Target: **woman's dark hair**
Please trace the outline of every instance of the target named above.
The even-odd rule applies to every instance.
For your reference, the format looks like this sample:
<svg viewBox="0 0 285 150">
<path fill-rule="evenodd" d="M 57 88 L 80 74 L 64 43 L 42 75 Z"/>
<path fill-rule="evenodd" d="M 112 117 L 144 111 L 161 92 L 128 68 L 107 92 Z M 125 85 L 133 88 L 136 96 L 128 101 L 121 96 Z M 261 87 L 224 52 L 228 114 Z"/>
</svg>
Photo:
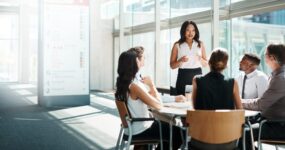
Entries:
<svg viewBox="0 0 285 150">
<path fill-rule="evenodd" d="M 139 69 L 136 60 L 137 56 L 136 52 L 128 50 L 122 53 L 119 58 L 117 71 L 118 75 L 116 83 L 116 89 L 115 96 L 116 100 L 127 101 L 128 98 L 129 86 L 134 78 Z"/>
<path fill-rule="evenodd" d="M 267 51 L 268 55 L 270 55 L 274 57 L 279 65 L 282 66 L 284 63 L 285 65 L 285 45 L 281 44 L 270 44 L 269 46 L 268 44 Z"/>
<path fill-rule="evenodd" d="M 191 21 L 185 21 L 182 25 L 180 31 L 180 38 L 177 42 L 179 43 L 179 45 L 186 41 L 186 37 L 185 36 L 186 30 L 189 25 L 193 25 L 195 29 L 195 35 L 193 39 L 198 43 L 198 45 L 199 49 L 201 45 L 201 41 L 199 40 L 199 36 L 200 37 L 198 28 L 195 22 Z"/>
<path fill-rule="evenodd" d="M 222 48 L 217 48 L 213 50 L 209 61 L 209 64 L 211 71 L 218 72 L 220 72 L 226 68 L 228 59 L 228 54 L 226 49 Z"/>
<path fill-rule="evenodd" d="M 142 56 L 143 58 L 144 48 L 141 46 L 137 46 L 132 48 L 131 48 L 127 51 L 132 51 L 136 52 L 138 58 L 141 60 Z"/>
</svg>

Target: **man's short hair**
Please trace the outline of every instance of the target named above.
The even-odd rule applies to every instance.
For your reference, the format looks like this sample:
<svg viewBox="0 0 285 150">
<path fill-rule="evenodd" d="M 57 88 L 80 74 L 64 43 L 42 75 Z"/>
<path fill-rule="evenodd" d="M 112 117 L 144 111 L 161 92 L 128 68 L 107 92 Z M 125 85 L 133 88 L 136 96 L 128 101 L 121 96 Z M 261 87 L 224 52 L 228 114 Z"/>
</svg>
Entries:
<svg viewBox="0 0 285 150">
<path fill-rule="evenodd" d="M 244 56 L 245 58 L 253 63 L 258 66 L 259 65 L 261 60 L 260 57 L 253 53 L 245 53 Z"/>
<path fill-rule="evenodd" d="M 284 65 L 285 63 L 285 45 L 283 44 L 272 44 L 268 45 L 267 49 L 267 53 L 270 55 L 274 56 L 274 57 L 279 65 Z"/>
</svg>

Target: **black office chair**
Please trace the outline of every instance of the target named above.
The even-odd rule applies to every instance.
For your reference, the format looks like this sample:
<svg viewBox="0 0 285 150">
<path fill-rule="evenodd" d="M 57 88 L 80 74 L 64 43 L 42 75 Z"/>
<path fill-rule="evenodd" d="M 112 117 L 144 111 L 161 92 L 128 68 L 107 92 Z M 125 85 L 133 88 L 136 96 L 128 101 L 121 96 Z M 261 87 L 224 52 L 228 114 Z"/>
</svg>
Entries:
<svg viewBox="0 0 285 150">
<path fill-rule="evenodd" d="M 284 131 L 285 129 L 285 120 L 271 120 L 265 119 L 260 122 L 259 130 L 258 143 L 258 149 L 261 150 L 262 150 L 262 143 L 270 144 L 271 145 L 275 145 L 276 150 L 278 150 L 278 145 L 284 145 L 285 143 L 285 139 L 277 139 L 279 140 L 273 139 L 266 139 L 262 138 L 263 128 L 264 125 L 267 124 L 277 124 L 279 123 L 284 124 Z M 270 132 L 269 130 L 268 132 Z"/>
<path fill-rule="evenodd" d="M 125 146 L 125 142 L 127 142 L 126 149 L 127 150 L 129 150 L 131 144 L 132 145 L 151 145 L 160 143 L 161 149 L 162 150 L 163 150 L 163 146 L 162 133 L 161 125 L 159 121 L 158 120 L 159 123 L 160 137 L 159 139 L 148 137 L 136 137 L 134 138 L 132 134 L 132 130 L 131 126 L 133 122 L 152 121 L 156 120 L 153 118 L 132 118 L 128 111 L 127 106 L 124 101 L 115 100 L 120 116 L 122 122 L 121 127 L 121 128 L 117 142 L 116 146 L 116 150 L 121 149 L 123 149 Z M 126 130 L 128 130 L 129 135 L 124 134 L 125 129 Z"/>
<path fill-rule="evenodd" d="M 175 96 L 177 95 L 177 91 L 175 87 L 170 86 L 170 93 L 168 94 Z"/>
</svg>

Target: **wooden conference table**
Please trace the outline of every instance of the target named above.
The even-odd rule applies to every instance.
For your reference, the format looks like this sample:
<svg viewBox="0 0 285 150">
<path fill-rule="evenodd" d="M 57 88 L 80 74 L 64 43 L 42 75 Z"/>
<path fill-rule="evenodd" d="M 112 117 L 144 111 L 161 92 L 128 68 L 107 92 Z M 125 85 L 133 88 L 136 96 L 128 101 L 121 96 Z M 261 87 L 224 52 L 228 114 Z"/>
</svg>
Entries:
<svg viewBox="0 0 285 150">
<path fill-rule="evenodd" d="M 183 102 L 177 103 L 178 102 L 165 103 L 163 108 L 159 110 L 152 110 L 154 117 L 161 121 L 163 121 L 169 123 L 170 128 L 170 138 L 169 145 L 170 150 L 172 149 L 172 140 L 173 136 L 172 131 L 172 126 L 174 125 L 180 127 L 184 129 L 187 129 L 183 123 L 182 118 L 186 118 L 187 112 L 187 110 L 193 110 L 192 103 L 188 101 L 187 102 Z M 253 117 L 259 114 L 259 112 L 255 111 L 245 110 L 245 114 L 246 124 L 247 125 L 249 130 L 250 130 L 252 143 L 254 143 L 253 140 L 253 134 L 251 125 L 249 121 L 251 117 Z M 184 147 L 187 149 L 188 148 L 187 139 L 185 139 Z M 252 149 L 254 146 L 255 145 L 252 145 Z"/>
</svg>

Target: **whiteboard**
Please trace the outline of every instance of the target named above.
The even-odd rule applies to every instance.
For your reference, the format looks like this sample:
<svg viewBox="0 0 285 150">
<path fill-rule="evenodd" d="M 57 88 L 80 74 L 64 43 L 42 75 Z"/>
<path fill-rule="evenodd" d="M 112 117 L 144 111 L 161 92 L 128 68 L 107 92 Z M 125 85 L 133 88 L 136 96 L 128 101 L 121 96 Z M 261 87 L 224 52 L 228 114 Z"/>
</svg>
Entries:
<svg viewBox="0 0 285 150">
<path fill-rule="evenodd" d="M 43 96 L 52 96 L 75 95 L 84 95 L 89 94 L 89 7 L 83 0 L 81 4 L 75 0 L 68 3 L 57 3 L 58 1 L 45 1 L 43 15 Z"/>
</svg>

